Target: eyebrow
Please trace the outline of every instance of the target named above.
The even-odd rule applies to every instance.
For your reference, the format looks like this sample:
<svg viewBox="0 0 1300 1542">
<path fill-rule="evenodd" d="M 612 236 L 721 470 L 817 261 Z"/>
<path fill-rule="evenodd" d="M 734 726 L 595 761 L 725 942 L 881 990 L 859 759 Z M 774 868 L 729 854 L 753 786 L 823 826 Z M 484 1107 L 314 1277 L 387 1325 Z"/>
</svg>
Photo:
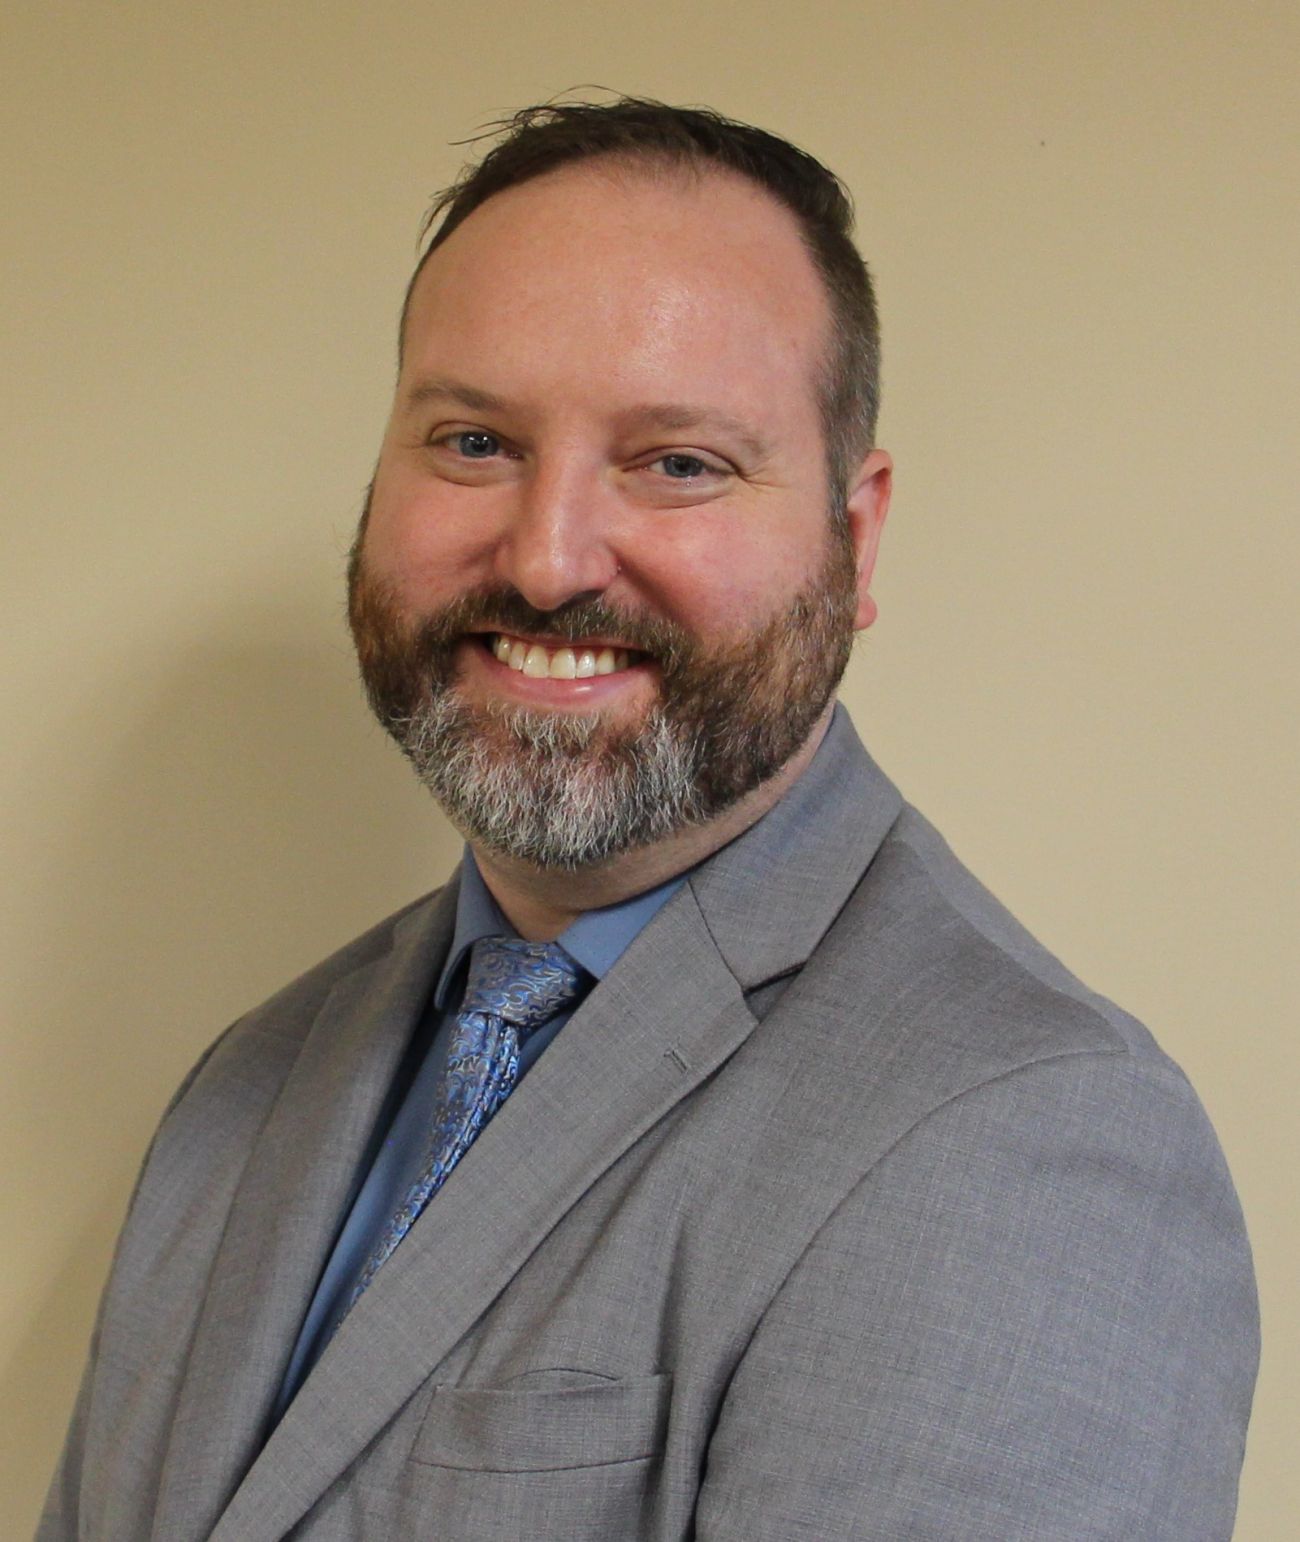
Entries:
<svg viewBox="0 0 1300 1542">
<path fill-rule="evenodd" d="M 719 431 L 735 439 L 756 462 L 766 460 L 771 453 L 770 446 L 751 425 L 724 410 L 686 403 L 653 403 L 633 406 L 618 413 L 616 420 L 624 433 L 647 427 L 668 433 L 702 429 Z M 508 413 L 512 406 L 506 399 L 488 391 L 448 377 L 436 376 L 418 380 L 406 393 L 404 403 L 407 411 L 413 411 L 431 401 L 450 401 L 477 412 Z"/>
<path fill-rule="evenodd" d="M 619 421 L 628 428 L 647 427 L 669 432 L 681 432 L 700 428 L 719 431 L 735 439 L 755 461 L 766 460 L 770 454 L 770 447 L 752 426 L 731 414 L 719 409 L 688 404 L 668 403 L 637 406 L 619 414 Z"/>
<path fill-rule="evenodd" d="M 405 395 L 406 410 L 412 410 L 431 400 L 450 400 L 475 411 L 502 412 L 507 410 L 508 405 L 504 399 L 491 393 L 447 377 L 430 377 L 417 381 Z"/>
</svg>

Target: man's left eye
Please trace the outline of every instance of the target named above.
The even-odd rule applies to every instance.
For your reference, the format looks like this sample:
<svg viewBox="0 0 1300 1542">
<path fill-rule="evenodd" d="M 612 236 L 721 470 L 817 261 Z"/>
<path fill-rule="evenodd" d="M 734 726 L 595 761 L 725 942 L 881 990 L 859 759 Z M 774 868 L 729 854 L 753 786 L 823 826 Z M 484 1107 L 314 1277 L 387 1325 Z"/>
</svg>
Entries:
<svg viewBox="0 0 1300 1542">
<path fill-rule="evenodd" d="M 682 480 L 689 480 L 708 474 L 721 475 L 720 469 L 695 456 L 683 453 L 675 452 L 660 457 L 650 464 L 662 467 L 664 474 L 671 479 Z"/>
</svg>

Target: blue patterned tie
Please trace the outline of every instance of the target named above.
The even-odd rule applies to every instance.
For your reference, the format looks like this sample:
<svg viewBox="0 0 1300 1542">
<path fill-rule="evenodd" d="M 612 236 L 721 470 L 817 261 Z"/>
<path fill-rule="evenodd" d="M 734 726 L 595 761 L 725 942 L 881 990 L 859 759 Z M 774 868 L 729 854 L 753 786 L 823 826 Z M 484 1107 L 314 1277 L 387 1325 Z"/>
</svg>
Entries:
<svg viewBox="0 0 1300 1542">
<path fill-rule="evenodd" d="M 589 977 L 559 945 L 489 936 L 472 946 L 466 991 L 449 1046 L 444 1081 L 431 1125 L 426 1157 L 419 1174 L 386 1227 L 359 1276 L 347 1304 L 351 1308 L 519 1079 L 519 1048 L 538 1027 L 578 998 L 587 987 Z"/>
</svg>

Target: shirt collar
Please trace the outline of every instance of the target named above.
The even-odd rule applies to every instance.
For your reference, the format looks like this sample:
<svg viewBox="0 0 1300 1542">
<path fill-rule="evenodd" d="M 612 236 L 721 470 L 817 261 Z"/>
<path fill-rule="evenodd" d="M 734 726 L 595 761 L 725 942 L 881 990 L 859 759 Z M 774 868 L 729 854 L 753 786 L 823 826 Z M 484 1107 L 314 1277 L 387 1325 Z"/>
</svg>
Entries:
<svg viewBox="0 0 1300 1542">
<path fill-rule="evenodd" d="M 597 982 L 608 972 L 639 933 L 686 880 L 690 871 L 676 875 L 659 886 L 616 904 L 582 913 L 556 940 Z M 480 939 L 491 936 L 518 937 L 518 933 L 503 914 L 484 881 L 468 845 L 463 852 L 453 940 L 433 995 L 437 1010 L 447 1010 L 453 999 L 453 988 L 461 976 L 461 966 L 470 948 Z"/>
</svg>

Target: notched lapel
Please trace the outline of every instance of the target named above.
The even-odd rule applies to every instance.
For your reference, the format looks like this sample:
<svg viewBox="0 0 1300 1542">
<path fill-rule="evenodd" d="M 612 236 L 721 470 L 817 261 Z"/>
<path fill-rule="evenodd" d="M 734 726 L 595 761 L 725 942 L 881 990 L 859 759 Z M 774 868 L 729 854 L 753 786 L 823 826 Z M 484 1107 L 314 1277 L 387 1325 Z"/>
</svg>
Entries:
<svg viewBox="0 0 1300 1542">
<path fill-rule="evenodd" d="M 206 1538 L 254 1456 L 282 1377 L 285 1364 L 395 1071 L 451 937 L 457 889 L 454 883 L 396 923 L 391 952 L 341 979 L 325 1000 L 250 1156 L 216 1257 L 170 1436 L 153 1535 L 168 1542 Z"/>
<path fill-rule="evenodd" d="M 211 1542 L 275 1542 L 290 1530 L 428 1379 L 564 1215 L 621 1155 L 741 1044 L 755 1025 L 737 981 L 721 958 L 689 887 L 683 888 L 639 936 L 489 1124 L 343 1324 L 303 1386 L 223 1516 Z"/>
<path fill-rule="evenodd" d="M 862 746 L 844 706 L 837 704 L 825 737 L 805 773 L 764 817 L 702 866 L 691 880 L 710 931 L 724 960 L 747 991 L 800 967 L 811 955 L 862 878 L 904 805 L 900 793 Z"/>
</svg>

